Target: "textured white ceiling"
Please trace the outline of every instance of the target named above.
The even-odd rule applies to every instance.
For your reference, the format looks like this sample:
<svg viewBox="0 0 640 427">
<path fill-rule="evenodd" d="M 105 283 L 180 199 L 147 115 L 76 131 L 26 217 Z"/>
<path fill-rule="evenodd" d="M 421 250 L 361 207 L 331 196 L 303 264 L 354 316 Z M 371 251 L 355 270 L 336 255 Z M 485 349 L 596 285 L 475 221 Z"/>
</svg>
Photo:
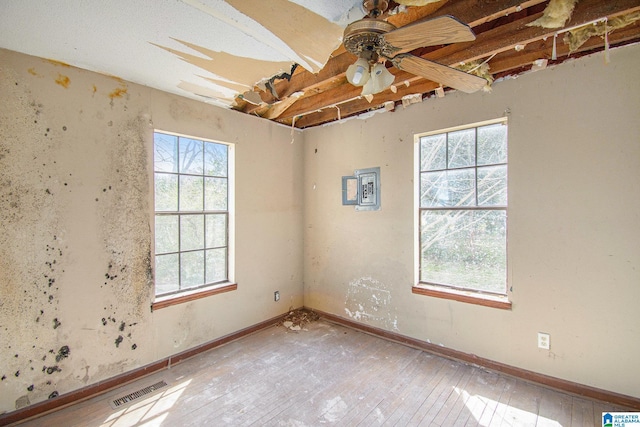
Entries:
<svg viewBox="0 0 640 427">
<path fill-rule="evenodd" d="M 241 13 L 223 0 L 25 0 L 15 1 L 3 0 L 0 7 L 0 47 L 65 63 L 82 68 L 119 77 L 126 80 L 196 99 L 217 103 L 217 101 L 193 93 L 199 90 L 202 95 L 232 98 L 239 89 L 231 84 L 218 84 L 214 82 L 228 80 L 221 67 L 248 63 L 242 58 L 251 58 L 262 61 L 251 64 L 259 78 L 268 78 L 275 74 L 274 70 L 286 71 L 295 62 L 303 64 L 307 61 L 291 48 L 287 40 L 281 40 L 265 27 L 273 27 L 274 22 L 261 22 L 259 15 L 253 19 Z M 343 27 L 364 15 L 361 0 L 281 0 L 277 1 L 260 0 L 265 5 L 282 7 L 277 12 L 291 28 L 304 24 L 295 20 L 287 20 L 287 11 L 300 9 L 293 2 L 325 18 L 328 25 Z M 220 58 L 207 55 L 207 51 L 224 54 Z M 209 64 L 204 68 L 195 58 L 200 58 Z M 235 82 L 250 85 L 257 82 Z"/>
</svg>

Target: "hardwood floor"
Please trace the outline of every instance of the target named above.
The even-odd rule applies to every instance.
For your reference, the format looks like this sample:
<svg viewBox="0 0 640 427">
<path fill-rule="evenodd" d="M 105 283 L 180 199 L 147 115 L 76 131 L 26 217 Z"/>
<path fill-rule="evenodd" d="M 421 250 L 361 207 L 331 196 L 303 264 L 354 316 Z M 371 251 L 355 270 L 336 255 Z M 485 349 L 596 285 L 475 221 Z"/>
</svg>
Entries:
<svg viewBox="0 0 640 427">
<path fill-rule="evenodd" d="M 20 426 L 209 426 L 229 425 L 238 426 L 315 426 L 320 425 L 367 426 L 600 426 L 602 411 L 623 411 L 628 409 L 566 394 L 388 341 L 321 320 L 308 324 L 303 331 L 291 331 L 281 326 L 270 327 L 239 340 L 201 354 L 170 368 L 105 394 L 22 424 Z M 169 383 L 168 387 L 117 410 L 111 409 L 109 401 L 163 380 Z"/>
</svg>

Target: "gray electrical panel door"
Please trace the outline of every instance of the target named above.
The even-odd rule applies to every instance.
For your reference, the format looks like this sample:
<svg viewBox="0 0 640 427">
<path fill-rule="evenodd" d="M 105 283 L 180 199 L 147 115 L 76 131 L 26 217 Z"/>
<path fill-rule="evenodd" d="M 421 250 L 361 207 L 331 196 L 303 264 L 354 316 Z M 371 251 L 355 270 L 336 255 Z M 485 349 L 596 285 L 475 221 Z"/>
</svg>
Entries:
<svg viewBox="0 0 640 427">
<path fill-rule="evenodd" d="M 343 205 L 355 205 L 355 209 L 359 211 L 368 211 L 379 210 L 381 206 L 380 201 L 380 167 L 361 169 L 354 171 L 354 176 L 342 176 L 342 199 Z"/>
</svg>

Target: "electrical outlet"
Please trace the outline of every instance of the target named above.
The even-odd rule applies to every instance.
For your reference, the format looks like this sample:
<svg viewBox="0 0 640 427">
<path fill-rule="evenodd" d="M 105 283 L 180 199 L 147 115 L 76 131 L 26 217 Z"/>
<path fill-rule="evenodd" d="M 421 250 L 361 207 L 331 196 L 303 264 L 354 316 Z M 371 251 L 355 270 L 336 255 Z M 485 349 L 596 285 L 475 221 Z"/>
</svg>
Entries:
<svg viewBox="0 0 640 427">
<path fill-rule="evenodd" d="M 279 291 L 275 291 L 274 294 L 274 301 L 276 301 L 276 302 L 280 300 L 280 295 Z"/>
<path fill-rule="evenodd" d="M 538 335 L 538 348 L 550 350 L 550 335 L 546 333 L 543 333 L 539 332 Z"/>
</svg>

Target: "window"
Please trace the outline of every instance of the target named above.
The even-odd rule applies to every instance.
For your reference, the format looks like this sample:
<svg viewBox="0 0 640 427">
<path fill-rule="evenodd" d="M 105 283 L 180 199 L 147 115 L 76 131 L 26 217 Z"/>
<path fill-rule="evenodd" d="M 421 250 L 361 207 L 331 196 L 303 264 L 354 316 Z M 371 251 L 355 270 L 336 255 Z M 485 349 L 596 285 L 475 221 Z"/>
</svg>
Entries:
<svg viewBox="0 0 640 427">
<path fill-rule="evenodd" d="M 226 283 L 230 281 L 230 205 L 232 183 L 230 173 L 233 152 L 232 145 L 158 132 L 154 132 L 155 231 L 155 297 L 171 296 Z"/>
<path fill-rule="evenodd" d="M 419 196 L 418 207 L 419 284 L 434 289 L 463 292 L 465 296 L 482 294 L 502 296 L 506 295 L 507 162 L 507 127 L 505 119 L 467 127 L 417 135 Z"/>
</svg>

